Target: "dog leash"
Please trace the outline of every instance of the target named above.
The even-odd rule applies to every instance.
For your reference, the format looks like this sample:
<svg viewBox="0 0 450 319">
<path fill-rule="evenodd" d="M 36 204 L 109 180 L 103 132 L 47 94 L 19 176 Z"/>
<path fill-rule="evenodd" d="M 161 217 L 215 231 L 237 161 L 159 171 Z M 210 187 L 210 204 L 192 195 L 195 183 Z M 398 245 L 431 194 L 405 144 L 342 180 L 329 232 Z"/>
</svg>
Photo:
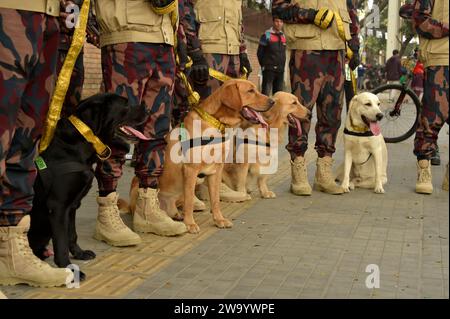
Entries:
<svg viewBox="0 0 450 319">
<path fill-rule="evenodd" d="M 111 149 L 100 140 L 87 125 L 78 118 L 72 114 L 68 119 L 78 131 L 94 148 L 96 152 L 99 159 L 103 161 L 108 159 L 111 155 Z"/>
<path fill-rule="evenodd" d="M 86 30 L 88 19 L 90 4 L 90 0 L 84 0 L 79 16 L 79 26 L 75 29 L 72 42 L 66 58 L 57 80 L 57 83 L 51 101 L 45 124 L 44 132 L 39 145 L 39 152 L 42 153 L 49 145 L 54 135 L 57 123 L 59 121 L 61 112 L 67 91 L 69 86 L 75 63 L 83 46 L 86 36 Z"/>
</svg>

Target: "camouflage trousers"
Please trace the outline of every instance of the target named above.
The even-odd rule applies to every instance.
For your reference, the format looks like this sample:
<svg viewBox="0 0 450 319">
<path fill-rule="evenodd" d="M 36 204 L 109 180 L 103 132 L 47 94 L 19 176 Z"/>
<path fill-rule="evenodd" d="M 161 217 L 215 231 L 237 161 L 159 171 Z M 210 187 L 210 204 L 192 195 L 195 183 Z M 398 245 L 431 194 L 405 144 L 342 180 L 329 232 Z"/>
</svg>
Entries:
<svg viewBox="0 0 450 319">
<path fill-rule="evenodd" d="M 184 83 L 182 79 L 177 72 L 175 79 L 174 92 L 173 96 L 172 119 L 172 126 L 174 127 L 179 124 L 183 120 L 185 116 L 189 111 L 190 109 L 188 101 L 188 95 L 185 83 Z"/>
<path fill-rule="evenodd" d="M 152 140 L 139 142 L 135 147 L 136 155 L 136 163 L 135 172 L 140 182 L 140 187 L 157 187 L 158 178 L 162 173 L 164 158 L 164 152 L 166 144 L 165 137 L 170 129 L 172 97 L 174 88 L 175 68 L 174 48 L 168 45 L 145 43 L 124 43 L 122 44 L 110 45 L 102 48 L 102 66 L 105 91 L 115 93 L 128 98 L 131 104 L 137 105 L 142 102 L 146 104 L 149 116 L 141 131 Z M 116 190 L 118 181 L 122 174 L 122 169 L 125 159 L 125 155 L 129 150 L 129 146 L 118 140 L 117 142 L 110 146 L 112 150 L 112 155 L 107 161 L 97 163 L 96 175 L 100 192 L 108 193 Z"/>
<path fill-rule="evenodd" d="M 82 91 L 84 83 L 84 60 L 83 49 L 79 55 L 75 63 L 75 64 L 70 81 L 70 84 L 66 96 L 63 107 L 61 117 L 67 117 L 74 113 L 75 110 L 81 100 L 82 95 Z M 65 34 L 61 34 L 59 49 L 59 53 L 57 67 L 57 75 L 59 73 L 67 56 L 70 45 L 72 41 L 72 36 Z"/>
<path fill-rule="evenodd" d="M 43 126 L 48 110 L 50 97 L 54 88 L 56 65 L 58 56 L 57 52 L 59 37 L 59 28 L 56 18 L 43 14 L 18 10 L 0 8 L 0 226 L 12 226 L 17 225 L 21 218 L 31 210 L 33 195 L 33 186 L 36 175 L 36 170 L 34 162 L 37 152 L 37 142 L 43 131 Z"/>
<path fill-rule="evenodd" d="M 424 86 L 424 92 L 422 102 L 423 107 L 419 119 L 419 124 L 417 128 L 414 143 L 414 154 L 417 156 L 418 160 L 431 158 L 437 147 L 437 141 L 439 133 L 445 122 L 449 123 L 449 66 L 432 66 L 425 69 Z"/>
<path fill-rule="evenodd" d="M 316 137 L 315 148 L 319 157 L 330 156 L 335 152 L 335 145 L 337 134 L 341 124 L 341 115 L 344 89 L 344 51 L 307 51 L 295 50 L 291 52 L 290 69 L 292 93 L 296 95 L 301 103 L 310 110 L 312 111 L 315 104 L 317 105 L 317 123 L 315 127 Z M 304 156 L 308 146 L 308 135 L 311 125 L 311 117 L 308 121 L 302 122 L 302 135 L 298 136 L 297 130 L 289 128 L 289 142 L 286 148 L 290 153 L 292 158 L 299 156 Z"/>
<path fill-rule="evenodd" d="M 233 78 L 236 78 L 240 76 L 240 62 L 239 55 L 210 54 L 203 54 L 208 63 L 210 68 L 221 72 Z M 222 85 L 222 82 L 212 77 L 211 76 L 205 85 L 194 84 L 195 90 L 199 93 L 202 99 L 207 98 L 213 92 Z"/>
</svg>

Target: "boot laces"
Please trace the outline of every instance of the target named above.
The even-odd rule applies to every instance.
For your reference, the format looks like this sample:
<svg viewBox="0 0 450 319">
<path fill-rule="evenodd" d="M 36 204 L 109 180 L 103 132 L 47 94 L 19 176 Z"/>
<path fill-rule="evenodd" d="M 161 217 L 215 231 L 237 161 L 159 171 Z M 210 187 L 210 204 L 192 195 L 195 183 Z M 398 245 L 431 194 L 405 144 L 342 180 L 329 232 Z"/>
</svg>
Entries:
<svg viewBox="0 0 450 319">
<path fill-rule="evenodd" d="M 298 180 L 304 179 L 306 175 L 306 165 L 303 163 L 297 162 L 293 162 L 294 169 L 293 171 L 295 179 Z"/>
<path fill-rule="evenodd" d="M 320 172 L 323 178 L 327 180 L 331 178 L 332 178 L 332 172 L 331 174 L 332 168 L 332 162 L 324 162 L 326 161 L 322 162 L 322 166 L 320 168 Z"/>
<path fill-rule="evenodd" d="M 120 218 L 120 213 L 118 208 L 116 204 L 115 204 L 111 210 L 109 210 L 109 220 L 114 230 L 120 230 L 126 227 L 121 217 Z"/>
<path fill-rule="evenodd" d="M 424 183 L 426 183 L 430 181 L 431 179 L 431 175 L 429 169 L 425 168 L 426 169 L 421 168 L 419 171 L 419 176 L 418 178 L 419 182 Z"/>
<path fill-rule="evenodd" d="M 29 245 L 27 236 L 25 234 L 21 234 L 16 237 L 17 239 L 16 243 L 17 243 L 18 248 L 19 252 L 27 261 L 31 262 L 33 267 L 36 267 L 41 269 L 48 265 L 35 256 L 31 249 Z"/>
</svg>

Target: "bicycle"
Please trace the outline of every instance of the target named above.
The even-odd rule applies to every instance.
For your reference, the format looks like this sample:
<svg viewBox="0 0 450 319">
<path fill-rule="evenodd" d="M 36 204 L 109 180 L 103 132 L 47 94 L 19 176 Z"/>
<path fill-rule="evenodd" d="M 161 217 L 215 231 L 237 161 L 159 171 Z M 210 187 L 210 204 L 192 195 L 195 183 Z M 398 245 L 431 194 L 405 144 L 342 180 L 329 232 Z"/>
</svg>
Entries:
<svg viewBox="0 0 450 319">
<path fill-rule="evenodd" d="M 395 143 L 403 141 L 407 139 L 414 134 L 418 123 L 421 106 L 421 102 L 419 98 L 410 87 L 413 77 L 412 72 L 408 72 L 406 81 L 401 84 L 387 84 L 379 86 L 372 91 L 373 94 L 377 95 L 381 103 L 381 110 L 384 114 L 384 118 L 379 122 L 383 133 L 384 139 L 386 143 Z"/>
</svg>

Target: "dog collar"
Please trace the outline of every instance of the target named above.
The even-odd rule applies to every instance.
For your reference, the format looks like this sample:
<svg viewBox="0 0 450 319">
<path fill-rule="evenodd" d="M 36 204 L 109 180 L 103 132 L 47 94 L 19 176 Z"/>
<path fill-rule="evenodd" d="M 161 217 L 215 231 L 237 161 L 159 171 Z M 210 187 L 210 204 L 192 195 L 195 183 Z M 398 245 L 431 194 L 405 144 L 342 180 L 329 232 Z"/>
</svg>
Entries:
<svg viewBox="0 0 450 319">
<path fill-rule="evenodd" d="M 362 130 L 359 130 L 359 131 L 353 127 L 352 126 L 352 130 L 355 129 L 355 131 L 351 131 L 346 128 L 344 130 L 344 134 L 355 136 L 362 136 L 366 137 L 370 136 L 374 136 L 374 135 L 371 131 L 366 129 Z"/>
<path fill-rule="evenodd" d="M 225 133 L 225 130 L 228 126 L 204 110 L 198 107 L 193 107 L 193 110 L 197 112 L 201 119 L 205 121 L 212 126 L 217 129 L 223 134 Z"/>
<path fill-rule="evenodd" d="M 100 140 L 87 125 L 78 118 L 72 114 L 68 119 L 78 131 L 94 148 L 96 152 L 99 159 L 103 161 L 107 159 L 111 156 L 111 149 L 107 145 L 103 144 Z"/>
</svg>

